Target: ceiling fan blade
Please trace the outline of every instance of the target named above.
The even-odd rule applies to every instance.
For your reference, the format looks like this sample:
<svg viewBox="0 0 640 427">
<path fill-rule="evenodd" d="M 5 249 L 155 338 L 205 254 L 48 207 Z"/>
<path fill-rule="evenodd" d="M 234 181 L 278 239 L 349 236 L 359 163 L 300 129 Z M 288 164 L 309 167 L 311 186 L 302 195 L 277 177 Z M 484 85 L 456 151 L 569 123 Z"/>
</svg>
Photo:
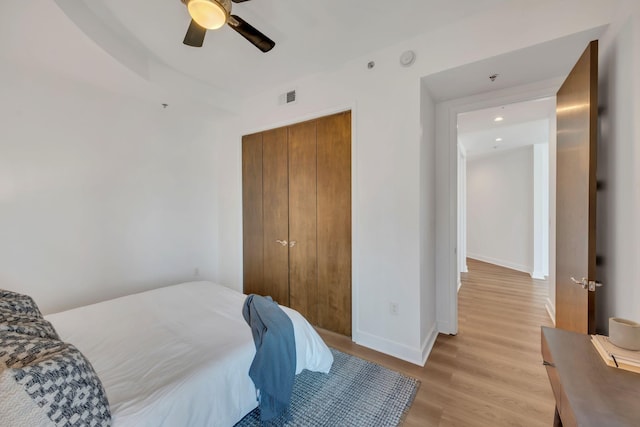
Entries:
<svg viewBox="0 0 640 427">
<path fill-rule="evenodd" d="M 275 45 L 275 43 L 265 35 L 242 19 L 236 15 L 231 15 L 228 21 L 229 26 L 233 28 L 237 32 L 263 52 L 269 52 Z"/>
<path fill-rule="evenodd" d="M 193 47 L 202 47 L 206 32 L 206 29 L 197 24 L 193 19 L 189 26 L 184 39 L 183 44 Z"/>
</svg>

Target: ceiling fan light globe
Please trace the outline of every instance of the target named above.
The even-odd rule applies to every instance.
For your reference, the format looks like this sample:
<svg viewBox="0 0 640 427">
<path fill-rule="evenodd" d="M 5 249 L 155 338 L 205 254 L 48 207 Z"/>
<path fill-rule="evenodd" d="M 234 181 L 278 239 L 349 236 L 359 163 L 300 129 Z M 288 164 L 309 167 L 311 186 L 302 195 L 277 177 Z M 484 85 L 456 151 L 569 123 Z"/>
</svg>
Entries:
<svg viewBox="0 0 640 427">
<path fill-rule="evenodd" d="M 211 30 L 220 28 L 227 22 L 227 12 L 221 4 L 214 0 L 189 0 L 187 4 L 188 11 L 193 20 L 202 27 Z"/>
</svg>

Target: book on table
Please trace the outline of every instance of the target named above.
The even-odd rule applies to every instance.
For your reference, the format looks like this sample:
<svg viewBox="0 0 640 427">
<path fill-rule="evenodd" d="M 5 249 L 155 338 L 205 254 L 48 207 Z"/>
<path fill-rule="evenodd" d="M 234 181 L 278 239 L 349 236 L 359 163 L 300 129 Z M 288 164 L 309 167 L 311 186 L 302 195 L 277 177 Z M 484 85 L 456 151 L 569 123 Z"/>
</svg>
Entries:
<svg viewBox="0 0 640 427">
<path fill-rule="evenodd" d="M 627 350 L 616 346 L 610 342 L 607 336 L 599 335 L 591 335 L 591 341 L 594 346 L 606 364 L 609 366 L 634 372 L 640 373 L 640 351 Z"/>
</svg>

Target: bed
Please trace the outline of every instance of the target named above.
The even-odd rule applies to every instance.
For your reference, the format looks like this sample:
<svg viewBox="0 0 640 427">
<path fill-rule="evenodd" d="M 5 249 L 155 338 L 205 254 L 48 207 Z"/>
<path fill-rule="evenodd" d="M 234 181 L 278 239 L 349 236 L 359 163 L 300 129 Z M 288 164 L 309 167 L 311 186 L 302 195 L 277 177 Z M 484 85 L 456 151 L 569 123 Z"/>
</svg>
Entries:
<svg viewBox="0 0 640 427">
<path fill-rule="evenodd" d="M 232 426 L 257 406 L 256 390 L 247 372 L 256 352 L 251 331 L 241 314 L 245 295 L 217 284 L 202 281 L 184 283 L 128 296 L 46 316 L 46 320 L 52 323 L 61 339 L 76 346 L 92 364 L 105 389 L 109 402 L 114 426 Z M 298 312 L 282 307 L 293 323 L 296 346 L 296 374 L 305 369 L 327 373 L 333 362 L 333 356 L 318 334 Z"/>
</svg>

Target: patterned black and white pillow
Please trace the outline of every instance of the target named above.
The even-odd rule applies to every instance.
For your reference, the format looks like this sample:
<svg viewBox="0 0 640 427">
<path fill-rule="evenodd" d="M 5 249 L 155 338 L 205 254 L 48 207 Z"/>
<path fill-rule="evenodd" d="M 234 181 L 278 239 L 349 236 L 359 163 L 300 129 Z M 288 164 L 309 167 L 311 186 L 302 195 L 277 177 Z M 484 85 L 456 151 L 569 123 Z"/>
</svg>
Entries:
<svg viewBox="0 0 640 427">
<path fill-rule="evenodd" d="M 37 319 L 25 317 L 8 315 L 9 316 L 0 313 L 0 333 L 5 332 L 13 332 L 32 336 L 57 340 L 60 338 L 51 323 L 44 319 Z"/>
<path fill-rule="evenodd" d="M 105 391 L 98 377 L 90 363 L 74 345 L 55 340 L 16 333 L 2 332 L 0 336 L 0 411 L 2 418 L 0 425 L 15 426 L 21 425 L 48 426 L 111 426 L 111 418 L 109 406 Z"/>
<path fill-rule="evenodd" d="M 44 319 L 38 307 L 35 302 L 31 297 L 4 290 L 0 290 L 0 331 L 14 332 L 46 338 L 59 339 L 58 335 L 51 323 Z"/>
<path fill-rule="evenodd" d="M 21 294 L 6 290 L 0 289 L 0 315 L 5 314 L 21 315 L 29 317 L 38 318 L 42 319 L 43 317 L 36 303 L 30 296 Z"/>
<path fill-rule="evenodd" d="M 0 427 L 11 426 L 63 426 L 67 427 L 94 426 L 99 427 L 112 425 L 108 400 L 102 384 L 90 363 L 78 349 L 70 344 L 60 341 L 52 325 L 42 317 L 39 310 L 31 298 L 14 298 L 18 294 L 0 291 L 0 415 Z"/>
</svg>

